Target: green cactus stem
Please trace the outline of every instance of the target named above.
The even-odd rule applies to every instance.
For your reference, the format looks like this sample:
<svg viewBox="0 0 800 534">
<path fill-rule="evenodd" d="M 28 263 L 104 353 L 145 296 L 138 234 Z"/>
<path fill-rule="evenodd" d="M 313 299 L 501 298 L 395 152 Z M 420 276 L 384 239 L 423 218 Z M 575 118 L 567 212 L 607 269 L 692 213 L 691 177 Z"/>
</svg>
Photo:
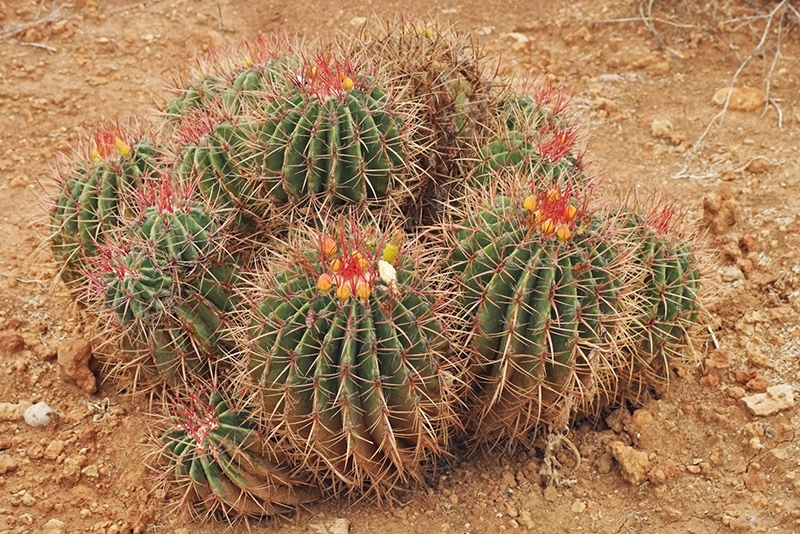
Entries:
<svg viewBox="0 0 800 534">
<path fill-rule="evenodd" d="M 286 422 L 294 443 L 303 453 L 319 455 L 322 476 L 337 478 L 353 488 L 369 482 L 374 488 L 390 487 L 398 480 L 420 477 L 422 459 L 441 451 L 453 421 L 449 343 L 431 294 L 414 270 L 413 262 L 397 238 L 387 243 L 369 244 L 359 234 L 341 233 L 335 237 L 320 237 L 307 253 L 287 267 L 268 283 L 267 294 L 251 326 L 252 348 L 249 367 L 253 382 L 262 388 L 264 412 Z"/>
<path fill-rule="evenodd" d="M 235 401 L 217 390 L 210 394 L 192 395 L 186 400 L 176 399 L 169 411 L 170 418 L 161 436 L 161 452 L 166 464 L 164 468 L 168 480 L 183 489 L 186 502 L 211 514 L 218 513 L 231 520 L 248 516 L 269 516 L 288 513 L 315 499 L 316 495 L 288 467 L 285 456 L 275 444 L 262 440 L 247 410 L 238 406 Z"/>
<path fill-rule="evenodd" d="M 278 98 L 265 110 L 261 137 L 266 155 L 264 169 L 264 186 L 268 195 L 282 201 L 301 201 L 313 195 L 337 204 L 384 197 L 397 183 L 404 166 L 403 123 L 389 94 L 371 78 L 359 73 L 348 63 L 320 58 L 305 65 L 302 75 L 294 75 L 295 94 Z"/>
<path fill-rule="evenodd" d="M 460 311 L 472 333 L 470 356 L 477 383 L 471 403 L 471 425 L 478 430 L 478 439 L 516 438 L 543 423 L 553 423 L 560 415 L 559 401 L 577 393 L 581 374 L 590 371 L 589 352 L 607 340 L 618 322 L 616 309 L 622 280 L 619 267 L 619 251 L 612 234 L 602 221 L 586 213 L 586 203 L 569 189 L 554 188 L 526 198 L 498 197 L 492 204 L 481 207 L 454 230 L 457 245 L 448 262 L 459 281 L 461 290 Z"/>
</svg>

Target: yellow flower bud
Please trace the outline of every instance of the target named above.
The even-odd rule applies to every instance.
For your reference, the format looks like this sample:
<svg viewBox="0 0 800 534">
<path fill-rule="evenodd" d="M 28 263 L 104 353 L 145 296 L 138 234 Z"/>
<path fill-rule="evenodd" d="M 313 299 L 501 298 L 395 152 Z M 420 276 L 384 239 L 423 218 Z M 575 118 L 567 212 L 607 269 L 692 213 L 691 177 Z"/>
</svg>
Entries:
<svg viewBox="0 0 800 534">
<path fill-rule="evenodd" d="M 563 223 L 558 225 L 556 232 L 558 239 L 563 242 L 569 239 L 571 232 L 569 228 L 566 224 Z"/>
<path fill-rule="evenodd" d="M 115 145 L 122 155 L 127 158 L 130 157 L 131 149 L 130 145 L 123 140 L 116 138 L 115 141 Z"/>
<path fill-rule="evenodd" d="M 350 78 L 346 76 L 345 76 L 342 83 L 343 87 L 345 90 L 349 90 L 353 88 L 354 86 L 354 81 Z"/>
<path fill-rule="evenodd" d="M 532 211 L 536 206 L 536 197 L 532 195 L 526 198 L 524 202 L 524 209 L 527 211 Z"/>
<path fill-rule="evenodd" d="M 537 225 L 541 223 L 542 221 L 542 211 L 540 210 L 536 210 L 533 215 L 534 215 L 534 221 Z"/>
<path fill-rule="evenodd" d="M 342 265 L 341 261 L 337 258 L 331 262 L 331 267 L 334 272 L 338 272 L 342 269 Z"/>
<path fill-rule="evenodd" d="M 541 223 L 540 228 L 541 232 L 545 234 L 549 234 L 552 233 L 555 227 L 554 223 L 552 219 L 547 219 Z"/>
<path fill-rule="evenodd" d="M 92 148 L 91 152 L 91 156 L 92 160 L 96 163 L 100 163 L 103 161 L 101 156 L 99 152 L 96 148 Z"/>
<path fill-rule="evenodd" d="M 568 220 L 572 220 L 575 216 L 577 209 L 576 207 L 570 204 L 565 207 L 565 213 L 566 217 Z"/>
<path fill-rule="evenodd" d="M 366 269 L 369 264 L 368 263 L 359 252 L 354 252 L 351 257 L 357 261 L 357 264 L 360 269 Z"/>
<path fill-rule="evenodd" d="M 349 283 L 345 283 L 339 286 L 338 286 L 336 290 L 336 294 L 340 301 L 347 301 L 350 297 L 352 293 L 351 287 Z"/>
<path fill-rule="evenodd" d="M 393 264 L 395 260 L 399 253 L 399 247 L 392 243 L 388 243 L 385 248 L 382 256 L 384 261 L 388 263 Z"/>
<path fill-rule="evenodd" d="M 254 64 L 252 59 L 249 54 L 247 55 L 246 55 L 243 61 L 244 66 L 248 68 L 252 67 L 253 65 Z"/>
<path fill-rule="evenodd" d="M 364 300 L 368 299 L 371 293 L 371 289 L 368 283 L 362 281 L 358 283 L 356 290 L 357 295 L 359 299 Z"/>
<path fill-rule="evenodd" d="M 325 273 L 318 277 L 317 284 L 318 289 L 324 292 L 328 292 L 333 285 L 333 279 L 329 274 Z"/>
</svg>

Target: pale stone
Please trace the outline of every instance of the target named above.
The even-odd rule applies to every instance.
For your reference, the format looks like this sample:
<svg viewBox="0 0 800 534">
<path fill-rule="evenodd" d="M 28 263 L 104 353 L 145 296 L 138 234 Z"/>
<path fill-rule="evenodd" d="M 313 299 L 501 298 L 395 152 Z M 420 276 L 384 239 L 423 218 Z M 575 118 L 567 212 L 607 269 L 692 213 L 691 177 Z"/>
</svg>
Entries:
<svg viewBox="0 0 800 534">
<path fill-rule="evenodd" d="M 767 388 L 766 392 L 744 397 L 742 399 L 750 413 L 756 416 L 768 416 L 793 407 L 794 401 L 792 387 L 789 385 L 783 384 Z"/>
</svg>

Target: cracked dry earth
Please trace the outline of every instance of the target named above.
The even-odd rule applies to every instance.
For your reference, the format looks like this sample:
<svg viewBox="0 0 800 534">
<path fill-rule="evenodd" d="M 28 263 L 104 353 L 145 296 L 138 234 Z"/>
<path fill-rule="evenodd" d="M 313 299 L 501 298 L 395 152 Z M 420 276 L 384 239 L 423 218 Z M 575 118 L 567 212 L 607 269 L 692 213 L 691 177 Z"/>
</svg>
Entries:
<svg viewBox="0 0 800 534">
<path fill-rule="evenodd" d="M 480 453 L 441 464 L 428 486 L 389 504 L 328 501 L 284 519 L 250 525 L 253 532 L 449 533 L 540 532 L 695 533 L 800 531 L 800 461 L 797 408 L 787 407 L 771 415 L 753 416 L 742 400 L 778 385 L 792 396 L 800 385 L 800 254 L 800 149 L 800 27 L 791 2 L 772 2 L 760 8 L 742 0 L 697 2 L 648 1 L 659 39 L 639 17 L 640 2 L 580 0 L 574 2 L 433 0 L 274 3 L 237 0 L 151 0 L 131 9 L 127 0 L 54 2 L 35 0 L 1 0 L 0 7 L 0 370 L 0 464 L 0 533 L 116 533 L 201 534 L 231 531 L 225 523 L 191 524 L 185 515 L 171 511 L 168 495 L 154 490 L 140 459 L 146 452 L 146 403 L 117 395 L 117 385 L 85 374 L 89 333 L 83 329 L 81 311 L 70 304 L 57 282 L 46 251 L 36 252 L 43 232 L 37 180 L 47 182 L 54 157 L 103 118 L 143 113 L 154 107 L 152 94 L 187 57 L 269 30 L 311 36 L 356 29 L 366 16 L 433 15 L 477 32 L 489 53 L 500 54 L 499 76 L 546 73 L 572 88 L 587 130 L 588 152 L 607 189 L 664 193 L 683 202 L 707 230 L 709 248 L 717 251 L 718 265 L 710 277 L 712 329 L 719 348 L 706 347 L 701 368 L 676 378 L 659 398 L 623 408 L 578 427 L 568 436 L 581 452 L 580 465 L 568 450 L 561 453 L 562 485 L 545 487 L 540 477 L 541 455 L 530 451 Z M 723 121 L 696 143 L 720 108 L 712 101 L 763 37 L 765 41 L 736 80 L 737 87 L 751 87 L 757 110 L 728 109 Z M 33 428 L 21 421 L 20 408 L 45 400 L 59 415 L 45 427 Z M 764 35 L 766 15 L 778 6 L 784 6 Z M 749 102 L 731 99 L 730 107 L 750 108 Z M 768 79 L 771 105 L 762 105 Z"/>
</svg>

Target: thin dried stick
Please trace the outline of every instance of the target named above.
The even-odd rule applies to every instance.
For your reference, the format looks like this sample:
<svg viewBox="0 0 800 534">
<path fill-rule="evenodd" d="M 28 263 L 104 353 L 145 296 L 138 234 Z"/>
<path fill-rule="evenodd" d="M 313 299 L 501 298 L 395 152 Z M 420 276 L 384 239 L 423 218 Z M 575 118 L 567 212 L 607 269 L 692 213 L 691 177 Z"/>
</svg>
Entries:
<svg viewBox="0 0 800 534">
<path fill-rule="evenodd" d="M 27 30 L 32 27 L 50 22 L 53 22 L 61 18 L 62 10 L 67 4 L 61 4 L 51 10 L 51 12 L 45 17 L 39 18 L 43 2 L 39 6 L 36 17 L 33 21 L 26 23 L 16 25 L 1 31 L 0 32 L 0 40 L 6 40 L 26 31 Z"/>
<path fill-rule="evenodd" d="M 154 4 L 161 2 L 163 0 L 148 0 L 135 4 L 133 4 L 119 8 L 109 11 L 109 14 L 112 14 L 120 12 L 132 10 L 141 7 L 148 7 Z"/>
<path fill-rule="evenodd" d="M 640 4 L 640 12 L 647 28 L 657 39 L 663 48 L 669 52 L 673 56 L 683 60 L 685 57 L 679 52 L 668 46 L 665 40 L 656 29 L 653 23 L 652 8 L 654 0 L 648 0 L 646 16 L 644 12 L 644 3 Z"/>
</svg>

